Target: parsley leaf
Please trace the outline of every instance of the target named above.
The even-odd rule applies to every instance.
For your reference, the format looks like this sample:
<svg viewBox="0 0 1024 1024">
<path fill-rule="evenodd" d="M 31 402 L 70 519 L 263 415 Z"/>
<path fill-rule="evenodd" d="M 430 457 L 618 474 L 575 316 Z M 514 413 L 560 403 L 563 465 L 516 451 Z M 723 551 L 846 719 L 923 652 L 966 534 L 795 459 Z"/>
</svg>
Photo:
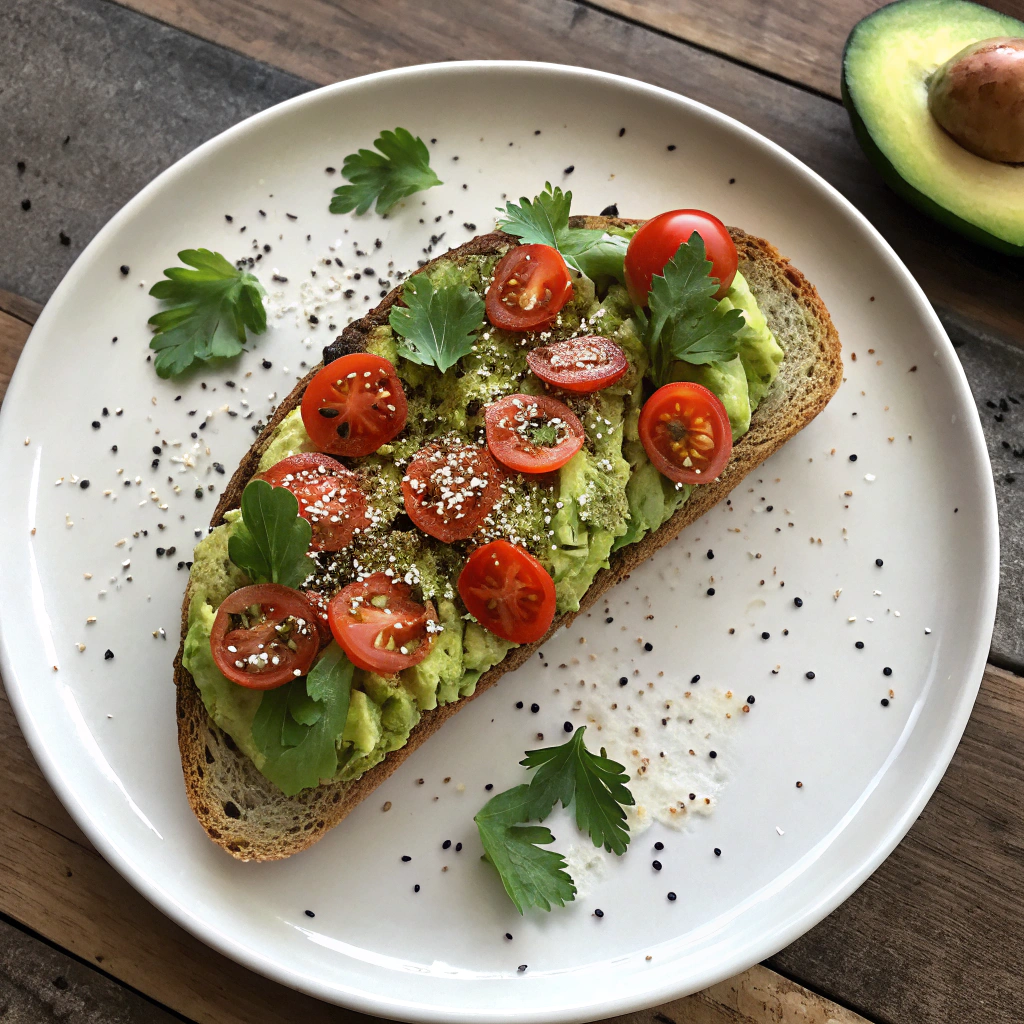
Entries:
<svg viewBox="0 0 1024 1024">
<path fill-rule="evenodd" d="M 554 838 L 548 828 L 521 824 L 531 816 L 529 809 L 529 786 L 524 784 L 499 794 L 488 801 L 475 818 L 486 857 L 498 871 L 506 891 L 520 913 L 532 905 L 550 912 L 552 904 L 563 906 L 575 898 L 576 888 L 567 872 L 564 858 L 556 852 L 538 848 L 553 842 Z"/>
<path fill-rule="evenodd" d="M 204 249 L 179 251 L 178 258 L 191 269 L 172 267 L 164 271 L 165 279 L 157 282 L 150 290 L 150 295 L 169 304 L 170 308 L 153 315 L 148 322 L 158 329 L 149 346 L 157 353 L 154 363 L 157 374 L 165 378 L 179 375 L 197 362 L 234 356 L 242 352 L 247 329 L 258 335 L 266 329 L 265 290 L 254 275 L 236 269 L 223 255 Z"/>
<path fill-rule="evenodd" d="M 580 270 L 593 281 L 607 276 L 624 283 L 624 259 L 629 243 L 629 239 L 621 235 L 605 233 L 602 237 L 577 255 L 576 262 Z"/>
<path fill-rule="evenodd" d="M 311 536 L 310 523 L 299 516 L 297 498 L 285 487 L 273 487 L 264 480 L 252 480 L 245 486 L 241 501 L 241 520 L 234 525 L 228 546 L 230 560 L 255 583 L 271 582 L 297 588 L 309 575 L 313 566 L 307 557 Z"/>
<path fill-rule="evenodd" d="M 426 275 L 418 274 L 407 279 L 403 292 L 404 306 L 396 305 L 392 307 L 389 318 L 392 329 L 399 335 L 398 352 L 411 362 L 422 365 L 434 365 L 443 373 L 470 352 L 475 341 L 474 333 L 483 323 L 485 302 L 471 287 L 461 283 L 443 283 L 437 287 Z"/>
<path fill-rule="evenodd" d="M 333 778 L 339 766 L 338 745 L 343 734 L 348 712 L 354 668 L 337 643 L 331 643 L 307 675 L 263 694 L 252 725 L 253 738 L 264 759 L 260 771 L 288 796 L 319 784 L 320 780 Z"/>
<path fill-rule="evenodd" d="M 713 296 L 719 285 L 718 280 L 710 275 L 712 264 L 707 258 L 703 239 L 695 231 L 666 265 L 662 275 L 654 275 L 649 295 L 650 316 L 645 329 L 645 341 L 651 357 L 651 374 L 656 386 L 666 383 L 670 366 L 674 359 L 696 364 L 730 360 L 738 353 L 737 333 L 744 325 L 744 317 L 739 309 L 721 310 Z"/>
<path fill-rule="evenodd" d="M 589 752 L 582 741 L 586 726 L 580 726 L 568 742 L 557 746 L 528 752 L 521 765 L 538 769 L 530 784 L 526 802 L 527 817 L 543 821 L 559 801 L 567 808 L 575 801 L 576 822 L 579 827 L 588 832 L 595 845 L 619 855 L 624 853 L 630 839 L 622 806 L 634 804 L 634 798 L 626 786 L 628 777 L 623 766 L 601 754 Z"/>
<path fill-rule="evenodd" d="M 399 127 L 392 131 L 384 130 L 373 144 L 379 152 L 363 149 L 345 157 L 341 173 L 351 184 L 335 189 L 330 205 L 330 213 L 346 213 L 354 210 L 359 214 L 365 213 L 376 200 L 376 213 L 384 215 L 400 200 L 414 193 L 443 183 L 430 167 L 427 147 L 419 137 L 414 138 L 408 130 Z"/>
<path fill-rule="evenodd" d="M 518 237 L 523 244 L 544 244 L 557 248 L 568 265 L 581 273 L 585 272 L 577 258 L 604 239 L 606 233 L 597 229 L 569 228 L 569 216 L 572 194 L 545 182 L 545 191 L 531 200 L 521 196 L 519 206 L 509 201 L 503 211 L 504 217 L 498 219 L 498 226 L 508 233 Z"/>
</svg>

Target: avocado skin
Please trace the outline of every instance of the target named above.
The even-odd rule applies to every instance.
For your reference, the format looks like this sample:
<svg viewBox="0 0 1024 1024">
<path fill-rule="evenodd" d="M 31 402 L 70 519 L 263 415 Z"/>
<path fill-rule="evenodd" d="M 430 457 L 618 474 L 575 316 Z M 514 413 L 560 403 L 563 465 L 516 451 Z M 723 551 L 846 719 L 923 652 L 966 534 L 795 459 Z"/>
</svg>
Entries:
<svg viewBox="0 0 1024 1024">
<path fill-rule="evenodd" d="M 841 98 L 850 119 L 854 135 L 868 159 L 893 191 L 927 215 L 970 240 L 1006 255 L 1024 258 L 1024 246 L 1015 245 L 957 216 L 908 183 L 876 145 L 857 109 L 848 88 L 846 76 L 847 50 L 860 25 L 876 15 L 876 11 L 857 22 L 847 38 L 842 57 Z M 878 11 L 909 1 L 897 0 L 892 4 L 887 5 Z"/>
</svg>

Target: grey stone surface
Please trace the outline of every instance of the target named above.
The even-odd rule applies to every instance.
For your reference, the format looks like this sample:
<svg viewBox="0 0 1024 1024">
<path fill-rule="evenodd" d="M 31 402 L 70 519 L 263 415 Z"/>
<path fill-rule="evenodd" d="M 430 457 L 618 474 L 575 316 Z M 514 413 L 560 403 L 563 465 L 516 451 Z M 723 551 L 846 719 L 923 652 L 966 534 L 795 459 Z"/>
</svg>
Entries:
<svg viewBox="0 0 1024 1024">
<path fill-rule="evenodd" d="M 992 646 L 992 661 L 1018 672 L 1024 672 L 1024 351 L 983 333 L 948 314 L 943 314 L 942 319 L 967 375 L 980 415 L 993 468 L 1000 526 L 1001 574 L 999 600 Z"/>
<path fill-rule="evenodd" d="M 108 219 L 154 176 L 204 141 L 255 112 L 308 90 L 311 84 L 102 0 L 0 0 L 0 254 L 0 287 L 44 303 L 83 248 Z M 61 231 L 71 242 L 62 245 Z"/>
<path fill-rule="evenodd" d="M 92 968 L 65 954 L 0 918 L 0 1020 L 6 1024 L 56 1024 L 69 1021 L 75 1024 L 176 1024 L 181 1019 Z"/>
</svg>

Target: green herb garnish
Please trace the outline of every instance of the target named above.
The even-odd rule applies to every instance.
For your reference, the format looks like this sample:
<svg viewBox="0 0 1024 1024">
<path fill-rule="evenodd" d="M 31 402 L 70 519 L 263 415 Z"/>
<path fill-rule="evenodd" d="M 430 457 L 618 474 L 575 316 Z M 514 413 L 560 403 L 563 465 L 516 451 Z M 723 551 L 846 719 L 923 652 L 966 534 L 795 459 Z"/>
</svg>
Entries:
<svg viewBox="0 0 1024 1024">
<path fill-rule="evenodd" d="M 703 239 L 695 231 L 666 265 L 662 274 L 653 277 L 649 297 L 649 315 L 644 326 L 644 340 L 651 358 L 651 376 L 656 386 L 666 383 L 671 363 L 677 359 L 696 365 L 729 360 L 739 351 L 737 332 L 744 326 L 744 317 L 739 309 L 722 310 L 713 296 L 719 286 L 719 280 L 711 276 L 712 261 L 707 258 Z"/>
<path fill-rule="evenodd" d="M 422 365 L 434 365 L 443 373 L 471 351 L 475 340 L 474 332 L 483 324 L 485 301 L 471 288 L 461 283 L 444 283 L 437 287 L 424 274 L 416 274 L 405 282 L 402 300 L 405 306 L 397 305 L 392 307 L 389 318 L 390 325 L 399 337 L 398 353 L 412 362 Z"/>
<path fill-rule="evenodd" d="M 552 902 L 562 905 L 574 899 L 576 889 L 559 853 L 537 849 L 554 841 L 548 828 L 523 824 L 531 820 L 543 821 L 559 802 L 567 808 L 574 803 L 577 825 L 589 834 L 594 844 L 618 855 L 624 854 L 630 838 L 623 808 L 635 802 L 625 783 L 629 780 L 622 765 L 607 758 L 603 748 L 599 755 L 589 752 L 582 741 L 586 727 L 579 727 L 571 738 L 562 745 L 527 752 L 520 764 L 537 770 L 531 782 L 494 796 L 475 817 L 487 859 L 497 868 L 506 891 L 521 914 L 528 905 L 550 910 Z"/>
<path fill-rule="evenodd" d="M 606 235 L 602 230 L 569 228 L 569 215 L 572 193 L 545 183 L 545 191 L 531 200 L 522 196 L 518 205 L 508 201 L 504 209 L 497 208 L 505 215 L 498 220 L 498 226 L 509 234 L 517 236 L 523 244 L 544 244 L 555 248 L 561 253 L 567 264 L 582 273 L 579 256 L 596 245 Z"/>
<path fill-rule="evenodd" d="M 264 480 L 252 480 L 245 486 L 241 501 L 241 519 L 233 526 L 228 546 L 230 560 L 255 583 L 275 583 L 297 588 L 309 575 L 314 567 L 307 557 L 311 536 L 311 527 L 308 521 L 298 515 L 298 500 L 287 488 L 273 487 Z"/>
<path fill-rule="evenodd" d="M 157 353 L 154 363 L 158 375 L 165 378 L 177 376 L 196 363 L 239 355 L 247 338 L 246 329 L 257 335 L 266 330 L 265 290 L 256 277 L 250 273 L 238 270 L 221 254 L 204 249 L 179 251 L 178 258 L 192 269 L 174 267 L 164 270 L 165 278 L 153 285 L 149 294 L 171 306 L 149 318 L 148 322 L 158 329 L 149 346 Z"/>
<path fill-rule="evenodd" d="M 253 738 L 264 759 L 260 771 L 289 797 L 333 777 L 339 767 L 338 744 L 342 738 L 348 713 L 354 668 L 340 647 L 333 642 L 323 653 L 307 675 L 263 694 L 252 725 Z"/>
<path fill-rule="evenodd" d="M 400 200 L 417 192 L 443 183 L 430 167 L 427 147 L 419 137 L 413 137 L 408 130 L 400 127 L 392 131 L 383 131 L 373 144 L 379 152 L 363 149 L 345 157 L 341 173 L 351 184 L 336 188 L 330 204 L 330 213 L 346 213 L 354 210 L 359 214 L 365 213 L 376 200 L 376 213 L 385 214 Z"/>
</svg>

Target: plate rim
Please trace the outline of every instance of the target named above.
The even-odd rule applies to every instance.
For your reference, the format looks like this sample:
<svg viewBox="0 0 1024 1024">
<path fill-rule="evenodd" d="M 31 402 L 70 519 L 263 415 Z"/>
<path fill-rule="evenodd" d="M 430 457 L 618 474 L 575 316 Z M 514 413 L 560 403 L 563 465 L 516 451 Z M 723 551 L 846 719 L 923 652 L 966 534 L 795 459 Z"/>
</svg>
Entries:
<svg viewBox="0 0 1024 1024">
<path fill-rule="evenodd" d="M 982 494 L 979 521 L 983 553 L 981 625 L 957 704 L 952 708 L 944 742 L 933 751 L 930 771 L 920 779 L 909 803 L 874 845 L 871 854 L 844 875 L 826 898 L 810 901 L 801 912 L 759 937 L 752 960 L 752 941 L 719 960 L 716 968 L 686 982 L 673 981 L 671 974 L 611 998 L 576 997 L 552 1010 L 489 1008 L 483 1011 L 392 998 L 346 985 L 327 982 L 284 968 L 203 920 L 143 873 L 109 839 L 85 802 L 78 799 L 47 752 L 44 736 L 22 695 L 22 682 L 12 660 L 0 621 L 0 669 L 17 722 L 43 775 L 71 816 L 108 863 L 157 909 L 208 946 L 264 977 L 319 999 L 367 1013 L 432 1024 L 446 1024 L 454 1020 L 509 1024 L 516 1022 L 571 1022 L 604 1018 L 658 1005 L 723 981 L 784 948 L 822 920 L 851 895 L 878 868 L 909 831 L 940 782 L 960 742 L 976 700 L 986 666 L 995 618 L 999 581 L 999 535 L 994 481 L 990 473 Z M 231 146 L 236 139 L 299 106 L 379 81 L 494 69 L 610 83 L 620 89 L 679 104 L 699 119 L 714 122 L 772 155 L 821 191 L 829 202 L 856 220 L 921 320 L 951 355 L 952 383 L 973 413 L 968 443 L 981 465 L 990 466 L 986 443 L 967 378 L 944 329 L 920 285 L 873 224 L 831 184 L 780 145 L 735 118 L 677 92 L 614 73 L 559 63 L 518 60 L 468 60 L 416 65 L 375 72 L 315 88 L 252 115 L 205 141 L 154 177 L 105 224 L 76 259 L 47 302 L 25 345 L 56 316 L 60 298 L 92 260 L 94 252 L 158 192 L 169 178 L 185 173 L 211 151 Z M 29 383 L 20 356 L 0 410 L 0 449 L 14 441 L 11 409 Z"/>
</svg>

